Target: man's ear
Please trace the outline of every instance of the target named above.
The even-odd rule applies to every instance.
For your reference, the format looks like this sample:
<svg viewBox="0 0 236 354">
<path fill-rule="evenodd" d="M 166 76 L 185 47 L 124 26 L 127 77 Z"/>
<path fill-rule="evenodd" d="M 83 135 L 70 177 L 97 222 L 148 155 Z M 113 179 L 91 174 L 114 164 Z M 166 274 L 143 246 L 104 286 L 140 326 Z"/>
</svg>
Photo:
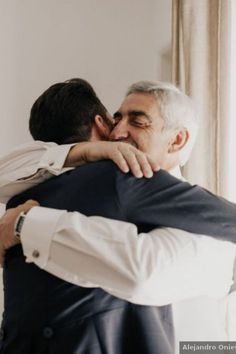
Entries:
<svg viewBox="0 0 236 354">
<path fill-rule="evenodd" d="M 96 115 L 94 121 L 94 127 L 96 131 L 98 136 L 103 140 L 107 140 L 109 137 L 110 133 L 110 129 L 108 125 L 105 120 L 104 120 L 102 116 L 98 115 Z"/>
<path fill-rule="evenodd" d="M 189 133 L 187 129 L 185 128 L 183 128 L 183 129 L 176 132 L 175 132 L 170 141 L 169 144 L 168 152 L 171 153 L 175 153 L 179 151 L 185 146 L 189 139 Z"/>
</svg>

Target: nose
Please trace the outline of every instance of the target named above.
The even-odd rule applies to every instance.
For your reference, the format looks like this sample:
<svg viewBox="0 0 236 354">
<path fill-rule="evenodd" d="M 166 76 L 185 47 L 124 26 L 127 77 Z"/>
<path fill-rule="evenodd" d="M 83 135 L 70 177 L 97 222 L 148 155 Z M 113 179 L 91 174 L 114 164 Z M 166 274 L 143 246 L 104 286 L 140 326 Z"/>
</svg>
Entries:
<svg viewBox="0 0 236 354">
<path fill-rule="evenodd" d="M 126 120 L 121 119 L 113 129 L 111 133 L 110 138 L 112 140 L 120 140 L 127 139 L 129 136 L 129 132 L 128 125 L 126 121 Z"/>
</svg>

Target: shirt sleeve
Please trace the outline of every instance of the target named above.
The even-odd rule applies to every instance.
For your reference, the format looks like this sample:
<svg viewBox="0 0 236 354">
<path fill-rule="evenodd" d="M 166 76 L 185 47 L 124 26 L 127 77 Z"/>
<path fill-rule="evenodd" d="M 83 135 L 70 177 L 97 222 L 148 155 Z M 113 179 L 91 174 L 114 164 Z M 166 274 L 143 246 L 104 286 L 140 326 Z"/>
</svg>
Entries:
<svg viewBox="0 0 236 354">
<path fill-rule="evenodd" d="M 97 217 L 87 217 L 77 212 L 69 212 L 39 207 L 34 207 L 27 215 L 22 231 L 22 241 L 24 253 L 28 262 L 33 262 L 41 268 L 71 283 L 85 287 L 100 287 L 111 294 L 137 304 L 160 306 L 196 296 L 205 295 L 215 297 L 222 297 L 227 294 L 232 284 L 233 267 L 236 250 L 235 245 L 229 242 L 216 240 L 203 235 L 196 236 L 181 230 L 168 228 L 156 229 L 146 234 L 139 234 L 135 225 L 129 223 Z"/>
<path fill-rule="evenodd" d="M 58 175 L 65 172 L 71 168 L 63 168 L 67 155 L 70 149 L 74 144 L 64 145 L 58 145 L 54 143 L 47 143 L 39 141 L 34 141 L 16 148 L 6 155 L 0 158 L 0 202 L 5 203 L 13 196 L 42 182 L 54 175 Z"/>
</svg>

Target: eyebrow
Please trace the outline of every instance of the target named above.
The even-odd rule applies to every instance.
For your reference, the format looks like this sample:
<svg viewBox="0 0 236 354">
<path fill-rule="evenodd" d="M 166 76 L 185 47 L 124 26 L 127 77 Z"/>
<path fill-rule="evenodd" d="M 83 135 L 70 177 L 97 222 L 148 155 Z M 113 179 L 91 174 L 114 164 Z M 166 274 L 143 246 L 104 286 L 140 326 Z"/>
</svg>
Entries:
<svg viewBox="0 0 236 354">
<path fill-rule="evenodd" d="M 152 117 L 145 112 L 143 111 L 130 110 L 129 112 L 128 110 L 128 116 L 134 116 L 136 117 L 143 116 L 149 120 L 151 123 L 152 121 Z M 113 117 L 116 118 L 122 118 L 122 113 L 119 111 L 118 111 L 114 113 Z"/>
</svg>

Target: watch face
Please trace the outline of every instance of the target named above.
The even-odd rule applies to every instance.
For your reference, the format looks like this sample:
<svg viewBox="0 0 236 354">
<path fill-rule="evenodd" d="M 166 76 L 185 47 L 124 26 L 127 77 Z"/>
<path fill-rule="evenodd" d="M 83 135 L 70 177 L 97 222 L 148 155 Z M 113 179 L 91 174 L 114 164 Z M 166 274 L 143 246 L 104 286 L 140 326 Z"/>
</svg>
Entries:
<svg viewBox="0 0 236 354">
<path fill-rule="evenodd" d="M 18 218 L 17 223 L 16 221 L 15 232 L 16 237 L 20 238 L 22 228 L 24 223 L 25 217 L 26 215 L 23 213 L 21 213 Z"/>
</svg>

